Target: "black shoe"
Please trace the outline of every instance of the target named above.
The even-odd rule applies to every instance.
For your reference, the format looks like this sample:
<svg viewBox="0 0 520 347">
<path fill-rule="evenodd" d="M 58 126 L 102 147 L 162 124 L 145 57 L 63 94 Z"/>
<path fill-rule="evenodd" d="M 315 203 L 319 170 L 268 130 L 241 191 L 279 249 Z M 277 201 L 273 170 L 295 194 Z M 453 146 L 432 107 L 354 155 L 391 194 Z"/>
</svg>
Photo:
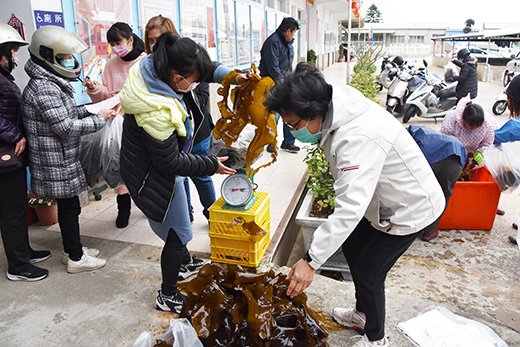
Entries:
<svg viewBox="0 0 520 347">
<path fill-rule="evenodd" d="M 516 242 L 518 242 L 516 237 L 514 236 L 509 236 L 509 241 L 514 244 L 517 245 L 518 243 Z"/>
<path fill-rule="evenodd" d="M 190 213 L 189 216 L 190 220 L 190 224 L 193 224 L 194 220 L 194 218 L 193 214 Z"/>
<path fill-rule="evenodd" d="M 193 256 L 192 256 L 189 263 L 185 264 L 181 264 L 180 273 L 179 271 L 178 281 L 182 281 L 195 274 L 209 261 L 205 260 L 199 259 Z"/>
<path fill-rule="evenodd" d="M 155 308 L 160 311 L 171 312 L 178 314 L 180 314 L 183 304 L 186 298 L 187 297 L 178 290 L 175 294 L 171 296 L 167 296 L 163 294 L 161 290 L 157 291 L 159 293 L 155 303 Z"/>
<path fill-rule="evenodd" d="M 274 149 L 272 144 L 269 144 L 267 147 L 267 152 L 272 153 L 274 152 Z"/>
<path fill-rule="evenodd" d="M 51 253 L 51 252 L 47 250 L 43 250 L 37 251 L 31 249 L 30 252 L 30 263 L 32 264 L 44 261 L 48 259 L 50 257 Z"/>
<path fill-rule="evenodd" d="M 297 153 L 300 149 L 299 147 L 293 144 L 288 144 L 284 142 L 282 142 L 281 149 L 287 150 L 288 151 L 292 153 Z"/>
<path fill-rule="evenodd" d="M 46 269 L 40 268 L 33 265 L 29 263 L 24 270 L 18 273 L 13 273 L 7 272 L 7 278 L 12 281 L 38 281 L 43 279 L 48 276 L 48 270 Z"/>
<path fill-rule="evenodd" d="M 130 194 L 126 193 L 128 194 L 117 195 L 118 214 L 116 220 L 116 227 L 119 228 L 125 228 L 128 226 L 129 222 L 130 213 L 131 205 L 131 201 Z"/>
</svg>

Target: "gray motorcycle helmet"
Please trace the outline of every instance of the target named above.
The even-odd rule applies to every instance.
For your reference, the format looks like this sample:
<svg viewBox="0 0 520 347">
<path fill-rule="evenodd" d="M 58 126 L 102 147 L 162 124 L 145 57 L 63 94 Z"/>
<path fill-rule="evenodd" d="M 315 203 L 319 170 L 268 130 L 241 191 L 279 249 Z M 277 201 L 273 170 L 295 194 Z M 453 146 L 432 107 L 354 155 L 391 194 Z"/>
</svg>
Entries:
<svg viewBox="0 0 520 347">
<path fill-rule="evenodd" d="M 63 28 L 57 26 L 50 25 L 39 28 L 33 35 L 28 49 L 32 60 L 37 64 L 43 67 L 54 74 L 66 79 L 73 80 L 77 79 L 80 75 L 81 71 L 81 66 L 74 56 L 75 63 L 75 67 L 71 69 L 66 68 L 60 64 L 61 58 L 69 54 L 80 53 L 84 51 L 89 47 L 86 44 L 77 34 L 70 32 Z"/>
</svg>

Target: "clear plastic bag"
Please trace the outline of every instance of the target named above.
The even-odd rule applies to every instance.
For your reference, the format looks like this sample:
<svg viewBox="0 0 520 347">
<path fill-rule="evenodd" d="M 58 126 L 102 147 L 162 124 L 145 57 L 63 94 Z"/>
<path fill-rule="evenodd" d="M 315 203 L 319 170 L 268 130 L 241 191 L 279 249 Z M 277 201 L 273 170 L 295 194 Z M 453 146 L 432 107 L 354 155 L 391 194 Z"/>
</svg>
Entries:
<svg viewBox="0 0 520 347">
<path fill-rule="evenodd" d="M 95 187 L 102 178 L 100 170 L 101 164 L 101 145 L 103 134 L 103 130 L 102 130 L 82 136 L 80 142 L 80 161 L 86 178 L 87 184 L 91 187 Z"/>
<path fill-rule="evenodd" d="M 124 120 L 122 116 L 117 116 L 109 119 L 103 130 L 103 137 L 101 145 L 101 173 L 108 185 L 112 188 L 116 188 L 122 184 L 122 180 L 120 174 L 120 155 L 122 135 L 123 123 Z"/>
<path fill-rule="evenodd" d="M 520 148 L 518 143 L 514 142 L 510 142 L 491 146 L 483 153 L 484 157 L 484 162 L 489 170 L 498 186 L 502 192 L 513 192 L 520 184 Z"/>
<path fill-rule="evenodd" d="M 158 340 L 162 341 L 168 344 L 171 344 L 175 347 L 203 347 L 203 346 L 199 339 L 195 330 L 189 321 L 185 318 L 173 319 L 170 320 L 170 325 L 168 330 L 165 334 L 158 336 L 153 340 L 151 333 L 147 331 L 141 333 L 135 342 L 127 347 L 151 347 L 155 345 Z"/>
<path fill-rule="evenodd" d="M 453 80 L 453 78 L 459 75 L 457 67 L 454 63 L 450 61 L 444 67 L 444 81 Z"/>
</svg>

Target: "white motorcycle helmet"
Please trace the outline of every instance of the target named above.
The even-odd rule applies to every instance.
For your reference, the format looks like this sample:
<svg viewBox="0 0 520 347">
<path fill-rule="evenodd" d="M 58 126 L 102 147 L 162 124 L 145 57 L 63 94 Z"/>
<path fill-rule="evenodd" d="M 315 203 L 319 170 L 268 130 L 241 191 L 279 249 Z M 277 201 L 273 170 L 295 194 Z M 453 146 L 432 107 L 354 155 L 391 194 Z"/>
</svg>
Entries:
<svg viewBox="0 0 520 347">
<path fill-rule="evenodd" d="M 17 50 L 18 47 L 25 46 L 29 43 L 25 41 L 16 30 L 9 25 L 4 23 L 0 23 L 0 57 L 5 56 L 7 59 L 7 64 L 6 68 L 11 72 L 17 64 L 13 61 L 12 50 Z"/>
<path fill-rule="evenodd" d="M 4 23 L 0 23 L 0 44 L 9 43 L 14 43 L 20 45 L 18 46 L 23 46 L 28 45 L 28 41 L 27 43 L 14 28 L 9 25 Z"/>
<path fill-rule="evenodd" d="M 73 80 L 77 79 L 80 75 L 81 71 L 81 66 L 74 56 L 75 66 L 71 69 L 64 67 L 59 63 L 64 56 L 85 51 L 88 47 L 84 41 L 76 34 L 68 31 L 61 27 L 50 25 L 39 28 L 33 35 L 28 49 L 32 60 L 37 64 L 57 75 L 66 79 Z"/>
</svg>

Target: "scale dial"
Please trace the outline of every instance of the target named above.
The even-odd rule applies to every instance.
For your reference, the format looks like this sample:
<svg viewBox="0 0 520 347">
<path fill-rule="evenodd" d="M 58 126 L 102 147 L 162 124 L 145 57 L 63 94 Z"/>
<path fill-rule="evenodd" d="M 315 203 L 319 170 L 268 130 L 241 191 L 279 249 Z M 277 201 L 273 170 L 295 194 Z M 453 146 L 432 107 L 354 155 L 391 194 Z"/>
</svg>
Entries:
<svg viewBox="0 0 520 347">
<path fill-rule="evenodd" d="M 241 206 L 246 204 L 250 200 L 253 195 L 253 187 L 250 181 L 245 174 L 235 174 L 227 177 L 223 182 L 221 188 L 221 195 L 224 200 L 228 205 L 233 206 Z"/>
</svg>

